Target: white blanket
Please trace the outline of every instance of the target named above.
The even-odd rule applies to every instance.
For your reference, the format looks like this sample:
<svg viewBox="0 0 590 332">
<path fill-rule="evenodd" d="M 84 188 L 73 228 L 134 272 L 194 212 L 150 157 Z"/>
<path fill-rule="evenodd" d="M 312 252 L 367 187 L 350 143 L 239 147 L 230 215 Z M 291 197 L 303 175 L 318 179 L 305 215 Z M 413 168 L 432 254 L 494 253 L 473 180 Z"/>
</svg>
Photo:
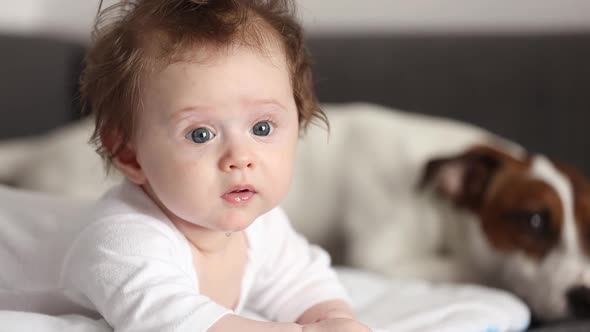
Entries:
<svg viewBox="0 0 590 332">
<path fill-rule="evenodd" d="M 404 280 L 392 281 L 376 275 L 352 269 L 338 268 L 340 278 L 350 292 L 354 307 L 359 319 L 378 331 L 413 332 L 485 332 L 524 331 L 529 324 L 529 311 L 523 303 L 510 294 L 477 286 L 433 284 L 425 282 Z M 0 332 L 112 332 L 110 326 L 102 319 L 97 320 L 77 315 L 55 316 L 21 312 L 0 311 Z M 256 314 L 245 314 L 255 318 Z"/>
</svg>

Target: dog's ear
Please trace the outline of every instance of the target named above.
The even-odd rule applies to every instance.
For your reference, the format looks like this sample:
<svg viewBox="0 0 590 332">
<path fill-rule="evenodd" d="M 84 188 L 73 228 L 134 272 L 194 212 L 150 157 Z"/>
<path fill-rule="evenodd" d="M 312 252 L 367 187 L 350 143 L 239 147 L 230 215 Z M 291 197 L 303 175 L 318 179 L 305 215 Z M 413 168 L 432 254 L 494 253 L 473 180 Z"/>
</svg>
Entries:
<svg viewBox="0 0 590 332">
<path fill-rule="evenodd" d="M 458 155 L 447 157 L 433 159 L 427 162 L 424 168 L 420 184 L 420 188 L 431 187 L 440 195 L 444 198 L 454 202 L 457 206 L 466 208 L 477 209 L 481 203 L 488 187 L 495 174 L 501 167 L 506 158 L 502 153 L 492 148 L 485 146 L 478 146 Z"/>
</svg>

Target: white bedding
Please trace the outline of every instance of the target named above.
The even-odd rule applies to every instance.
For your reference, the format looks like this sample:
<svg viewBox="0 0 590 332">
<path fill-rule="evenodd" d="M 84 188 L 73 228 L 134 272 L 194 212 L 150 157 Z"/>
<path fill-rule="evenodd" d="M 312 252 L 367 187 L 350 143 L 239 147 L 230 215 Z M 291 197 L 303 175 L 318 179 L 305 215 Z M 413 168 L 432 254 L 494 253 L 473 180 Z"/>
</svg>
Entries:
<svg viewBox="0 0 590 332">
<path fill-rule="evenodd" d="M 340 278 L 350 292 L 354 308 L 359 318 L 377 331 L 414 332 L 485 332 L 524 331 L 529 324 L 529 312 L 525 305 L 510 294 L 476 286 L 454 285 L 437 285 L 424 282 L 404 280 L 391 281 L 376 275 L 354 269 L 338 268 Z M 77 315 L 55 316 L 21 312 L 0 311 L 0 332 L 111 332 L 112 330 L 103 319 L 94 319 Z M 245 314 L 255 318 L 256 314 Z"/>
</svg>

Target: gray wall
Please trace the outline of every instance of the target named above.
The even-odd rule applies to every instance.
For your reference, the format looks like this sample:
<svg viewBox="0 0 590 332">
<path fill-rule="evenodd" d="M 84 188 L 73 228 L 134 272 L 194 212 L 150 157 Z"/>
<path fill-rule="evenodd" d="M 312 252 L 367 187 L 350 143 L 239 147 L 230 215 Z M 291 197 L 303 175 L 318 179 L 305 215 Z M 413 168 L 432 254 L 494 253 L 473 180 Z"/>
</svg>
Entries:
<svg viewBox="0 0 590 332">
<path fill-rule="evenodd" d="M 505 33 L 522 32 L 590 30 L 590 1 L 583 0 L 417 0 L 298 0 L 300 16 L 310 34 L 351 34 L 411 32 L 501 32 Z M 6 31 L 29 34 L 42 34 L 57 35 L 80 40 L 88 39 L 98 0 L 0 0 L 0 32 Z M 106 6 L 119 0 L 105 0 Z"/>
</svg>

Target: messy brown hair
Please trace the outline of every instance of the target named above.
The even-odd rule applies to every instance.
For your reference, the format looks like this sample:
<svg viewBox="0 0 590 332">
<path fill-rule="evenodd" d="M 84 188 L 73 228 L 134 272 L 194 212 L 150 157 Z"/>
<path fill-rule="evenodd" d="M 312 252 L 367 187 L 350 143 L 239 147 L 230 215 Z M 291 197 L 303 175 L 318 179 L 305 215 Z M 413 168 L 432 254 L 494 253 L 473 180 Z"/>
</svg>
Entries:
<svg viewBox="0 0 590 332">
<path fill-rule="evenodd" d="M 119 155 L 133 136 L 135 120 L 141 109 L 140 99 L 143 79 L 148 75 L 179 59 L 179 55 L 193 47 L 213 47 L 217 49 L 237 44 L 256 48 L 261 52 L 270 38 L 279 42 L 286 56 L 300 127 L 304 129 L 314 117 L 327 124 L 327 118 L 320 108 L 314 93 L 310 57 L 305 47 L 302 28 L 296 20 L 293 0 L 129 0 L 120 2 L 103 10 L 99 9 L 93 36 L 94 43 L 87 53 L 85 68 L 81 77 L 80 90 L 85 112 L 95 115 L 95 129 L 91 139 L 109 169 L 113 159 Z"/>
</svg>

